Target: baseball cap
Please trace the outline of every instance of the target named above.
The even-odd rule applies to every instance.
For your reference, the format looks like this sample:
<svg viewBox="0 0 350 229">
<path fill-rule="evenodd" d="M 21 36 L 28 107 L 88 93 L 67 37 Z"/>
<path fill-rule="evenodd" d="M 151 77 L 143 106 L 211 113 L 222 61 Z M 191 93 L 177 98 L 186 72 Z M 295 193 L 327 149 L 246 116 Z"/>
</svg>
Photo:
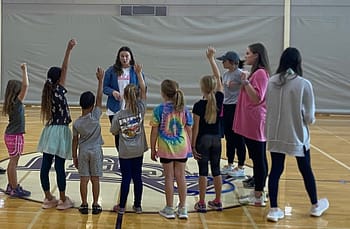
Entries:
<svg viewBox="0 0 350 229">
<path fill-rule="evenodd" d="M 240 60 L 240 59 L 237 53 L 233 51 L 229 51 L 227 52 L 223 55 L 215 59 L 223 61 L 225 60 L 229 60 L 235 62 L 239 62 Z"/>
</svg>

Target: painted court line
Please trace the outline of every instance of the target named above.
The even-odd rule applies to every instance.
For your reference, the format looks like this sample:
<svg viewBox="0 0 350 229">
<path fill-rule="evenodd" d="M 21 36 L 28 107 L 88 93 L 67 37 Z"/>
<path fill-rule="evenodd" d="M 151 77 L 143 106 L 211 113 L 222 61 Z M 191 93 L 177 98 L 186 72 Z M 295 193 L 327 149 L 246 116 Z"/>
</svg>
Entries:
<svg viewBox="0 0 350 229">
<path fill-rule="evenodd" d="M 350 144 L 350 141 L 340 136 L 339 136 L 332 132 L 323 128 L 319 127 L 317 127 L 318 129 L 323 131 L 331 135 L 332 135 L 337 138 L 343 141 L 345 141 L 345 142 Z"/>
<path fill-rule="evenodd" d="M 347 169 L 350 170 L 350 167 L 342 162 L 333 157 L 324 151 L 317 147 L 311 144 L 311 147 L 315 149 L 325 156 L 337 163 Z"/>
</svg>

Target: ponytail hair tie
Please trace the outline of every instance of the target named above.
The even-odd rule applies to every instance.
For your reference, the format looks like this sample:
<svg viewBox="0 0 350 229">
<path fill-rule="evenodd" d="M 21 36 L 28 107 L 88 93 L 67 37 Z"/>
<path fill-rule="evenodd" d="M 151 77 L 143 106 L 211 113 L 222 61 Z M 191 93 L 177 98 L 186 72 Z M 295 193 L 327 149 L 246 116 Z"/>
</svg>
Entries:
<svg viewBox="0 0 350 229">
<path fill-rule="evenodd" d="M 292 75 L 296 73 L 290 68 L 288 68 L 286 72 L 286 73 Z"/>
</svg>

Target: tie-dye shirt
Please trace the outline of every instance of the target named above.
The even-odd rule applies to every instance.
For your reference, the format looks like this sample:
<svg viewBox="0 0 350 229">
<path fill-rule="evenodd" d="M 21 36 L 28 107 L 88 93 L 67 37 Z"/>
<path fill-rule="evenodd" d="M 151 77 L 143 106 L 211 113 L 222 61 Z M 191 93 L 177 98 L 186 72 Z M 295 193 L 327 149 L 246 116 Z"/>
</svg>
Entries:
<svg viewBox="0 0 350 229">
<path fill-rule="evenodd" d="M 191 153 L 191 145 L 189 137 L 185 129 L 185 126 L 192 126 L 193 120 L 191 114 L 186 107 L 183 112 L 177 112 L 175 111 L 173 103 L 169 102 L 161 104 L 154 108 L 152 118 L 149 124 L 153 127 L 158 127 L 158 137 L 157 141 L 158 145 L 158 157 L 162 158 L 171 159 L 182 159 L 187 158 L 187 155 Z"/>
</svg>

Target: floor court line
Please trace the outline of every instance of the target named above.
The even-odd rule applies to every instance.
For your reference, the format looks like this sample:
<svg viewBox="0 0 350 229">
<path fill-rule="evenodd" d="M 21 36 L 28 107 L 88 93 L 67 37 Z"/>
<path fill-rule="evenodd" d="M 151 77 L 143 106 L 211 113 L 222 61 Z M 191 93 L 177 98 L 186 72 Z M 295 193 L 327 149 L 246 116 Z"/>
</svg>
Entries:
<svg viewBox="0 0 350 229">
<path fill-rule="evenodd" d="M 324 151 L 317 147 L 312 144 L 310 144 L 312 148 L 318 151 L 322 154 L 327 157 L 333 161 L 337 163 L 348 170 L 350 170 L 350 167 L 344 163 L 338 160 Z"/>
<path fill-rule="evenodd" d="M 323 128 L 319 127 L 317 127 L 318 129 L 323 131 L 331 135 L 332 135 L 337 138 L 341 140 L 346 142 L 346 143 L 350 144 L 350 141 L 340 136 L 339 136 L 332 132 Z"/>
</svg>

